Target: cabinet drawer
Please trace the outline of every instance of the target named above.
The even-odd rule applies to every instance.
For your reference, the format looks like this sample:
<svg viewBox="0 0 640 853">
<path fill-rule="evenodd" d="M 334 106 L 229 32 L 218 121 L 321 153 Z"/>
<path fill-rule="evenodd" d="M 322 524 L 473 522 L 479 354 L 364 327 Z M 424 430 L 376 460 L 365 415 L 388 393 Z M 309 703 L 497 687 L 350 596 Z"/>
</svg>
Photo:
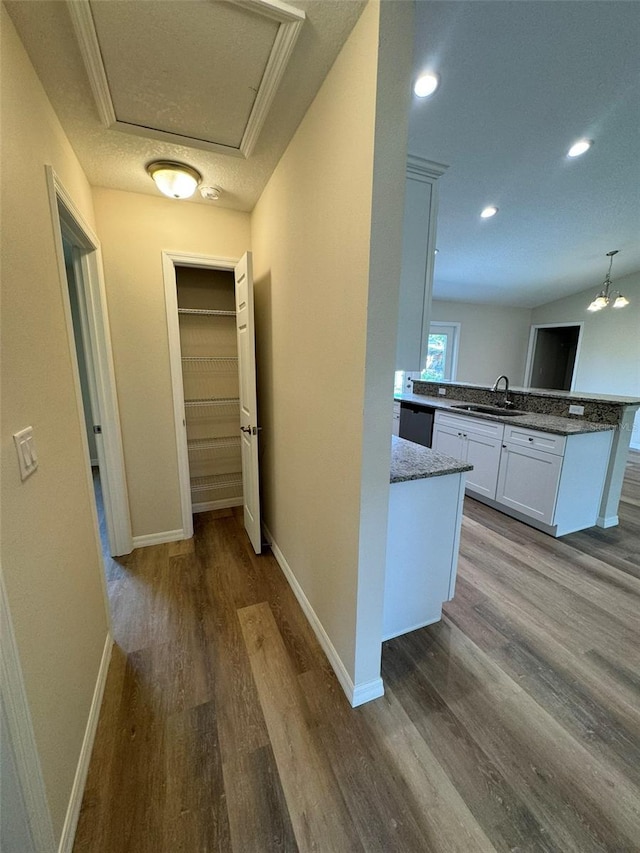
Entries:
<svg viewBox="0 0 640 853">
<path fill-rule="evenodd" d="M 564 455 L 566 440 L 566 436 L 518 427 L 507 424 L 504 429 L 504 441 L 516 445 L 527 446 L 533 449 L 554 454 L 560 456 Z"/>
<path fill-rule="evenodd" d="M 463 434 L 471 433 L 488 437 L 502 439 L 503 435 L 504 427 L 503 423 L 480 419 L 454 414 L 442 411 L 436 411 L 435 416 L 435 424 L 459 431 Z"/>
</svg>

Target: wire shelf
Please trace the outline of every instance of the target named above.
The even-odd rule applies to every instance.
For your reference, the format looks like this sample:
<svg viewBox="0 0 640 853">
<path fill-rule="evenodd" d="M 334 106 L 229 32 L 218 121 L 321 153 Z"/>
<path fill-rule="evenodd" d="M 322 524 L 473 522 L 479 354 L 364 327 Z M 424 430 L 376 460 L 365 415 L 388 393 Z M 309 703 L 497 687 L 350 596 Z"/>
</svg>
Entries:
<svg viewBox="0 0 640 853">
<path fill-rule="evenodd" d="M 237 371 L 238 367 L 238 357 L 189 356 L 181 358 L 184 370 L 193 371 L 213 370 L 222 371 Z"/>
<path fill-rule="evenodd" d="M 224 316 L 235 317 L 237 312 L 233 311 L 207 309 L 200 309 L 178 308 L 178 314 L 202 315 L 207 316 Z"/>
<path fill-rule="evenodd" d="M 191 480 L 191 493 L 203 492 L 212 490 L 242 487 L 242 478 L 241 471 L 237 473 L 214 475 L 207 477 L 196 477 Z"/>
<path fill-rule="evenodd" d="M 236 448 L 240 447 L 240 436 L 224 436 L 224 437 L 205 439 L 196 439 L 188 440 L 187 444 L 189 451 L 203 451 L 211 449 Z"/>
<path fill-rule="evenodd" d="M 239 406 L 239 398 L 205 398 L 201 399 L 185 400 L 185 407 L 214 406 L 224 406 L 228 405 Z"/>
<path fill-rule="evenodd" d="M 238 356 L 234 357 L 206 356 L 190 356 L 188 357 L 182 357 L 182 361 L 191 362 L 211 362 L 209 361 L 218 362 L 231 362 L 236 363 L 238 360 Z"/>
</svg>

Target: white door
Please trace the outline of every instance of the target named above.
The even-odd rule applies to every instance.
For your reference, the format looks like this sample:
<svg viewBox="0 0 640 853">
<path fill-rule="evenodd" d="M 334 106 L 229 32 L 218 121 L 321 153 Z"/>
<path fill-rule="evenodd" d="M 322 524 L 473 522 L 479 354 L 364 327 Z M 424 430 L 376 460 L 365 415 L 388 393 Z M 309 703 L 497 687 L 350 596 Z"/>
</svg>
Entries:
<svg viewBox="0 0 640 853">
<path fill-rule="evenodd" d="M 460 323 L 446 323 L 434 321 L 430 325 L 427 346 L 427 350 L 425 366 L 422 372 L 422 378 L 428 381 L 452 381 L 456 378 L 459 329 Z"/>
<path fill-rule="evenodd" d="M 240 419 L 242 464 L 244 524 L 256 554 L 261 552 L 261 527 L 259 493 L 259 478 L 257 404 L 256 381 L 252 258 L 250 253 L 245 253 L 234 269 L 239 370 Z"/>
</svg>

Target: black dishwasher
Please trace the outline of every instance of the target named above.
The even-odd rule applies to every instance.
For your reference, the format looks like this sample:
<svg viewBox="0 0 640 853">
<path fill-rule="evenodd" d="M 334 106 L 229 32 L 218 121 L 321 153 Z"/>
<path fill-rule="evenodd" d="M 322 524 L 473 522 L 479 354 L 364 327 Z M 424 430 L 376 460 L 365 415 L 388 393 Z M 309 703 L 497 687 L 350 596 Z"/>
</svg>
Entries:
<svg viewBox="0 0 640 853">
<path fill-rule="evenodd" d="M 403 438 L 427 447 L 431 447 L 435 408 L 415 404 L 402 401 L 400 409 L 399 436 Z"/>
</svg>

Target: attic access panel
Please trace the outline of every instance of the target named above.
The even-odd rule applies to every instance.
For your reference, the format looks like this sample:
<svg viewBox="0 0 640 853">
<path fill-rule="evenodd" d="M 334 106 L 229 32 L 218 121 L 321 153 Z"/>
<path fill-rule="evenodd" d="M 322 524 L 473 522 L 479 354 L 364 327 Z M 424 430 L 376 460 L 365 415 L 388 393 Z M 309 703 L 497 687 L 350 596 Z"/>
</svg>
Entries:
<svg viewBox="0 0 640 853">
<path fill-rule="evenodd" d="M 250 155 L 263 125 L 305 17 L 301 11 L 276 0 L 175 0 L 171 2 L 142 2 L 81 0 L 68 4 L 101 119 L 107 127 L 170 142 L 245 157 Z"/>
</svg>

